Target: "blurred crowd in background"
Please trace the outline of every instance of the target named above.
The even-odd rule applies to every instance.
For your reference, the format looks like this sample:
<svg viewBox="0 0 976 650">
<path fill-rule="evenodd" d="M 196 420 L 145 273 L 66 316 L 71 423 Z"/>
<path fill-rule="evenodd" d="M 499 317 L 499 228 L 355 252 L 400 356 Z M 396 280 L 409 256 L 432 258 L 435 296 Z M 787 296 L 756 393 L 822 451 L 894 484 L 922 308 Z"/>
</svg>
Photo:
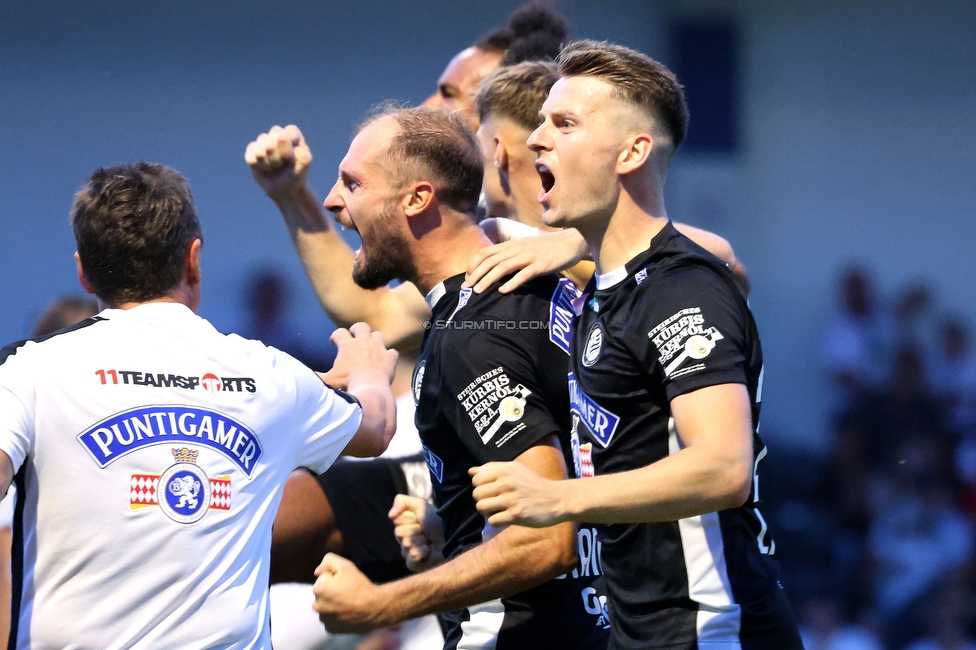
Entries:
<svg viewBox="0 0 976 650">
<path fill-rule="evenodd" d="M 764 471 L 761 493 L 778 546 L 786 586 L 803 627 L 808 650 L 875 649 L 976 650 L 976 406 L 976 352 L 973 348 L 971 324 L 952 310 L 935 286 L 921 280 L 903 286 L 891 296 L 881 296 L 869 269 L 853 265 L 839 275 L 833 312 L 822 340 L 823 367 L 832 391 L 832 452 L 824 458 L 785 454 L 773 448 Z"/>
</svg>

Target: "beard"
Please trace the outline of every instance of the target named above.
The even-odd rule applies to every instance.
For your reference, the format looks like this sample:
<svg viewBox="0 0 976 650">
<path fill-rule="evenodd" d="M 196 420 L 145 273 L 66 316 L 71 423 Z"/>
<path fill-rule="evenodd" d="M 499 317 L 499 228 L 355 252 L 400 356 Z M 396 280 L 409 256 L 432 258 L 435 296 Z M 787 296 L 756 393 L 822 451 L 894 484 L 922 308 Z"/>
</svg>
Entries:
<svg viewBox="0 0 976 650">
<path fill-rule="evenodd" d="M 407 243 L 399 232 L 393 226 L 396 222 L 394 206 L 387 206 L 380 218 L 375 220 L 375 226 L 367 233 L 361 232 L 363 262 L 354 263 L 352 275 L 354 282 L 363 289 L 372 290 L 385 286 L 394 279 L 409 280 L 416 277 L 416 269 Z"/>
</svg>

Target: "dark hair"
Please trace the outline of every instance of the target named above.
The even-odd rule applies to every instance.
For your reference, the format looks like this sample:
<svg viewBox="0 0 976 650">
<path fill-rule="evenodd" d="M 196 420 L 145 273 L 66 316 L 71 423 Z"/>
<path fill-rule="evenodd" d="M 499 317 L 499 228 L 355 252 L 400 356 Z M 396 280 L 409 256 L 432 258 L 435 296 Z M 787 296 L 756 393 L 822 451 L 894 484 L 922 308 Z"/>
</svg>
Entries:
<svg viewBox="0 0 976 650">
<path fill-rule="evenodd" d="M 86 278 L 97 296 L 109 303 L 142 302 L 160 297 L 180 283 L 185 268 L 189 244 L 202 236 L 191 193 L 185 179 L 176 171 L 161 165 L 140 162 L 97 170 L 75 197 L 71 218 L 78 251 Z"/>
<path fill-rule="evenodd" d="M 478 41 L 474 46 L 486 52 L 504 54 L 501 65 L 508 65 L 531 60 L 553 60 L 558 53 L 561 46 L 568 36 L 568 21 L 550 6 L 537 0 L 533 0 L 522 5 L 510 14 L 507 26 L 494 30 Z"/>
<path fill-rule="evenodd" d="M 688 120 L 688 112 L 683 89 L 673 73 L 662 64 L 639 52 L 619 45 L 590 40 L 579 40 L 571 43 L 564 48 L 556 60 L 561 76 L 587 76 L 597 78 L 614 86 L 618 97 L 631 103 L 644 110 L 669 132 L 675 151 L 685 139 Z"/>
<path fill-rule="evenodd" d="M 534 129 L 539 123 L 539 112 L 552 86 L 558 78 L 558 70 L 554 63 L 538 61 L 529 61 L 510 66 L 498 68 L 487 75 L 480 85 L 476 99 L 480 120 L 483 124 L 489 115 L 507 118 L 528 129 Z"/>
<path fill-rule="evenodd" d="M 98 313 L 98 306 L 96 300 L 86 297 L 64 296 L 48 306 L 38 319 L 31 336 L 37 338 L 42 337 L 75 324 Z"/>
<path fill-rule="evenodd" d="M 389 117 L 399 125 L 399 132 L 392 138 L 388 152 L 394 168 L 391 172 L 396 182 L 404 184 L 423 176 L 435 185 L 438 201 L 458 211 L 469 213 L 476 209 L 482 187 L 483 158 L 475 136 L 456 113 L 428 107 L 409 108 L 385 106 L 371 116 L 360 126 L 359 130 L 380 118 Z"/>
</svg>

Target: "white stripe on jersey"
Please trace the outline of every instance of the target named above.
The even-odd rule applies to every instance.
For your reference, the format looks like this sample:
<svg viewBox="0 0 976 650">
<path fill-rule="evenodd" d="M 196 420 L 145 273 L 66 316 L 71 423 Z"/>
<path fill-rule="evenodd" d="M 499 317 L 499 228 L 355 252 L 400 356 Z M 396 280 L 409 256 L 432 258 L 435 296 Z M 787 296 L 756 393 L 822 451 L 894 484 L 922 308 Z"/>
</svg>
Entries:
<svg viewBox="0 0 976 650">
<path fill-rule="evenodd" d="M 457 645 L 457 650 L 495 650 L 499 633 L 505 618 L 505 609 L 500 599 L 496 599 L 491 601 L 467 608 L 469 613 L 469 620 L 461 623 L 462 636 Z"/>
<path fill-rule="evenodd" d="M 678 524 L 685 564 L 688 575 L 689 598 L 698 603 L 697 628 L 697 637 L 699 644 L 708 644 L 709 650 L 740 650 L 741 607 L 734 601 L 727 569 L 721 529 L 718 514 L 712 513 L 678 520 Z M 683 449 L 674 424 L 674 418 L 669 418 L 669 456 Z"/>
</svg>

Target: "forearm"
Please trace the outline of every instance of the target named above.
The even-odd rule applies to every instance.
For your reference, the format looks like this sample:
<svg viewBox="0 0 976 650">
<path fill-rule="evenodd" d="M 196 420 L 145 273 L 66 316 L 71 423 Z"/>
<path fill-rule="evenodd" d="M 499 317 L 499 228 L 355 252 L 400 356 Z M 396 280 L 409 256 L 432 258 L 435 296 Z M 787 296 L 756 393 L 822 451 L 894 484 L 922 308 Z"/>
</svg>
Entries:
<svg viewBox="0 0 976 650">
<path fill-rule="evenodd" d="M 343 451 L 343 454 L 360 457 L 372 457 L 383 454 L 395 432 L 396 424 L 396 403 L 387 378 L 382 372 L 370 371 L 361 371 L 350 374 L 348 383 L 347 392 L 358 400 L 362 408 L 363 418 L 357 433 Z"/>
<path fill-rule="evenodd" d="M 575 530 L 572 524 L 564 523 L 548 529 L 532 529 L 515 526 L 507 527 L 492 539 L 428 571 L 380 586 L 379 615 L 385 617 L 382 625 L 391 625 L 420 616 L 470 606 L 519 593 L 570 571 L 575 563 Z"/>
<path fill-rule="evenodd" d="M 703 449 L 689 447 L 643 468 L 595 477 L 553 482 L 549 485 L 553 494 L 557 520 L 599 523 L 627 523 L 672 521 L 742 505 L 744 498 L 742 486 L 750 484 L 751 472 L 742 463 L 732 459 L 718 458 Z"/>
</svg>

